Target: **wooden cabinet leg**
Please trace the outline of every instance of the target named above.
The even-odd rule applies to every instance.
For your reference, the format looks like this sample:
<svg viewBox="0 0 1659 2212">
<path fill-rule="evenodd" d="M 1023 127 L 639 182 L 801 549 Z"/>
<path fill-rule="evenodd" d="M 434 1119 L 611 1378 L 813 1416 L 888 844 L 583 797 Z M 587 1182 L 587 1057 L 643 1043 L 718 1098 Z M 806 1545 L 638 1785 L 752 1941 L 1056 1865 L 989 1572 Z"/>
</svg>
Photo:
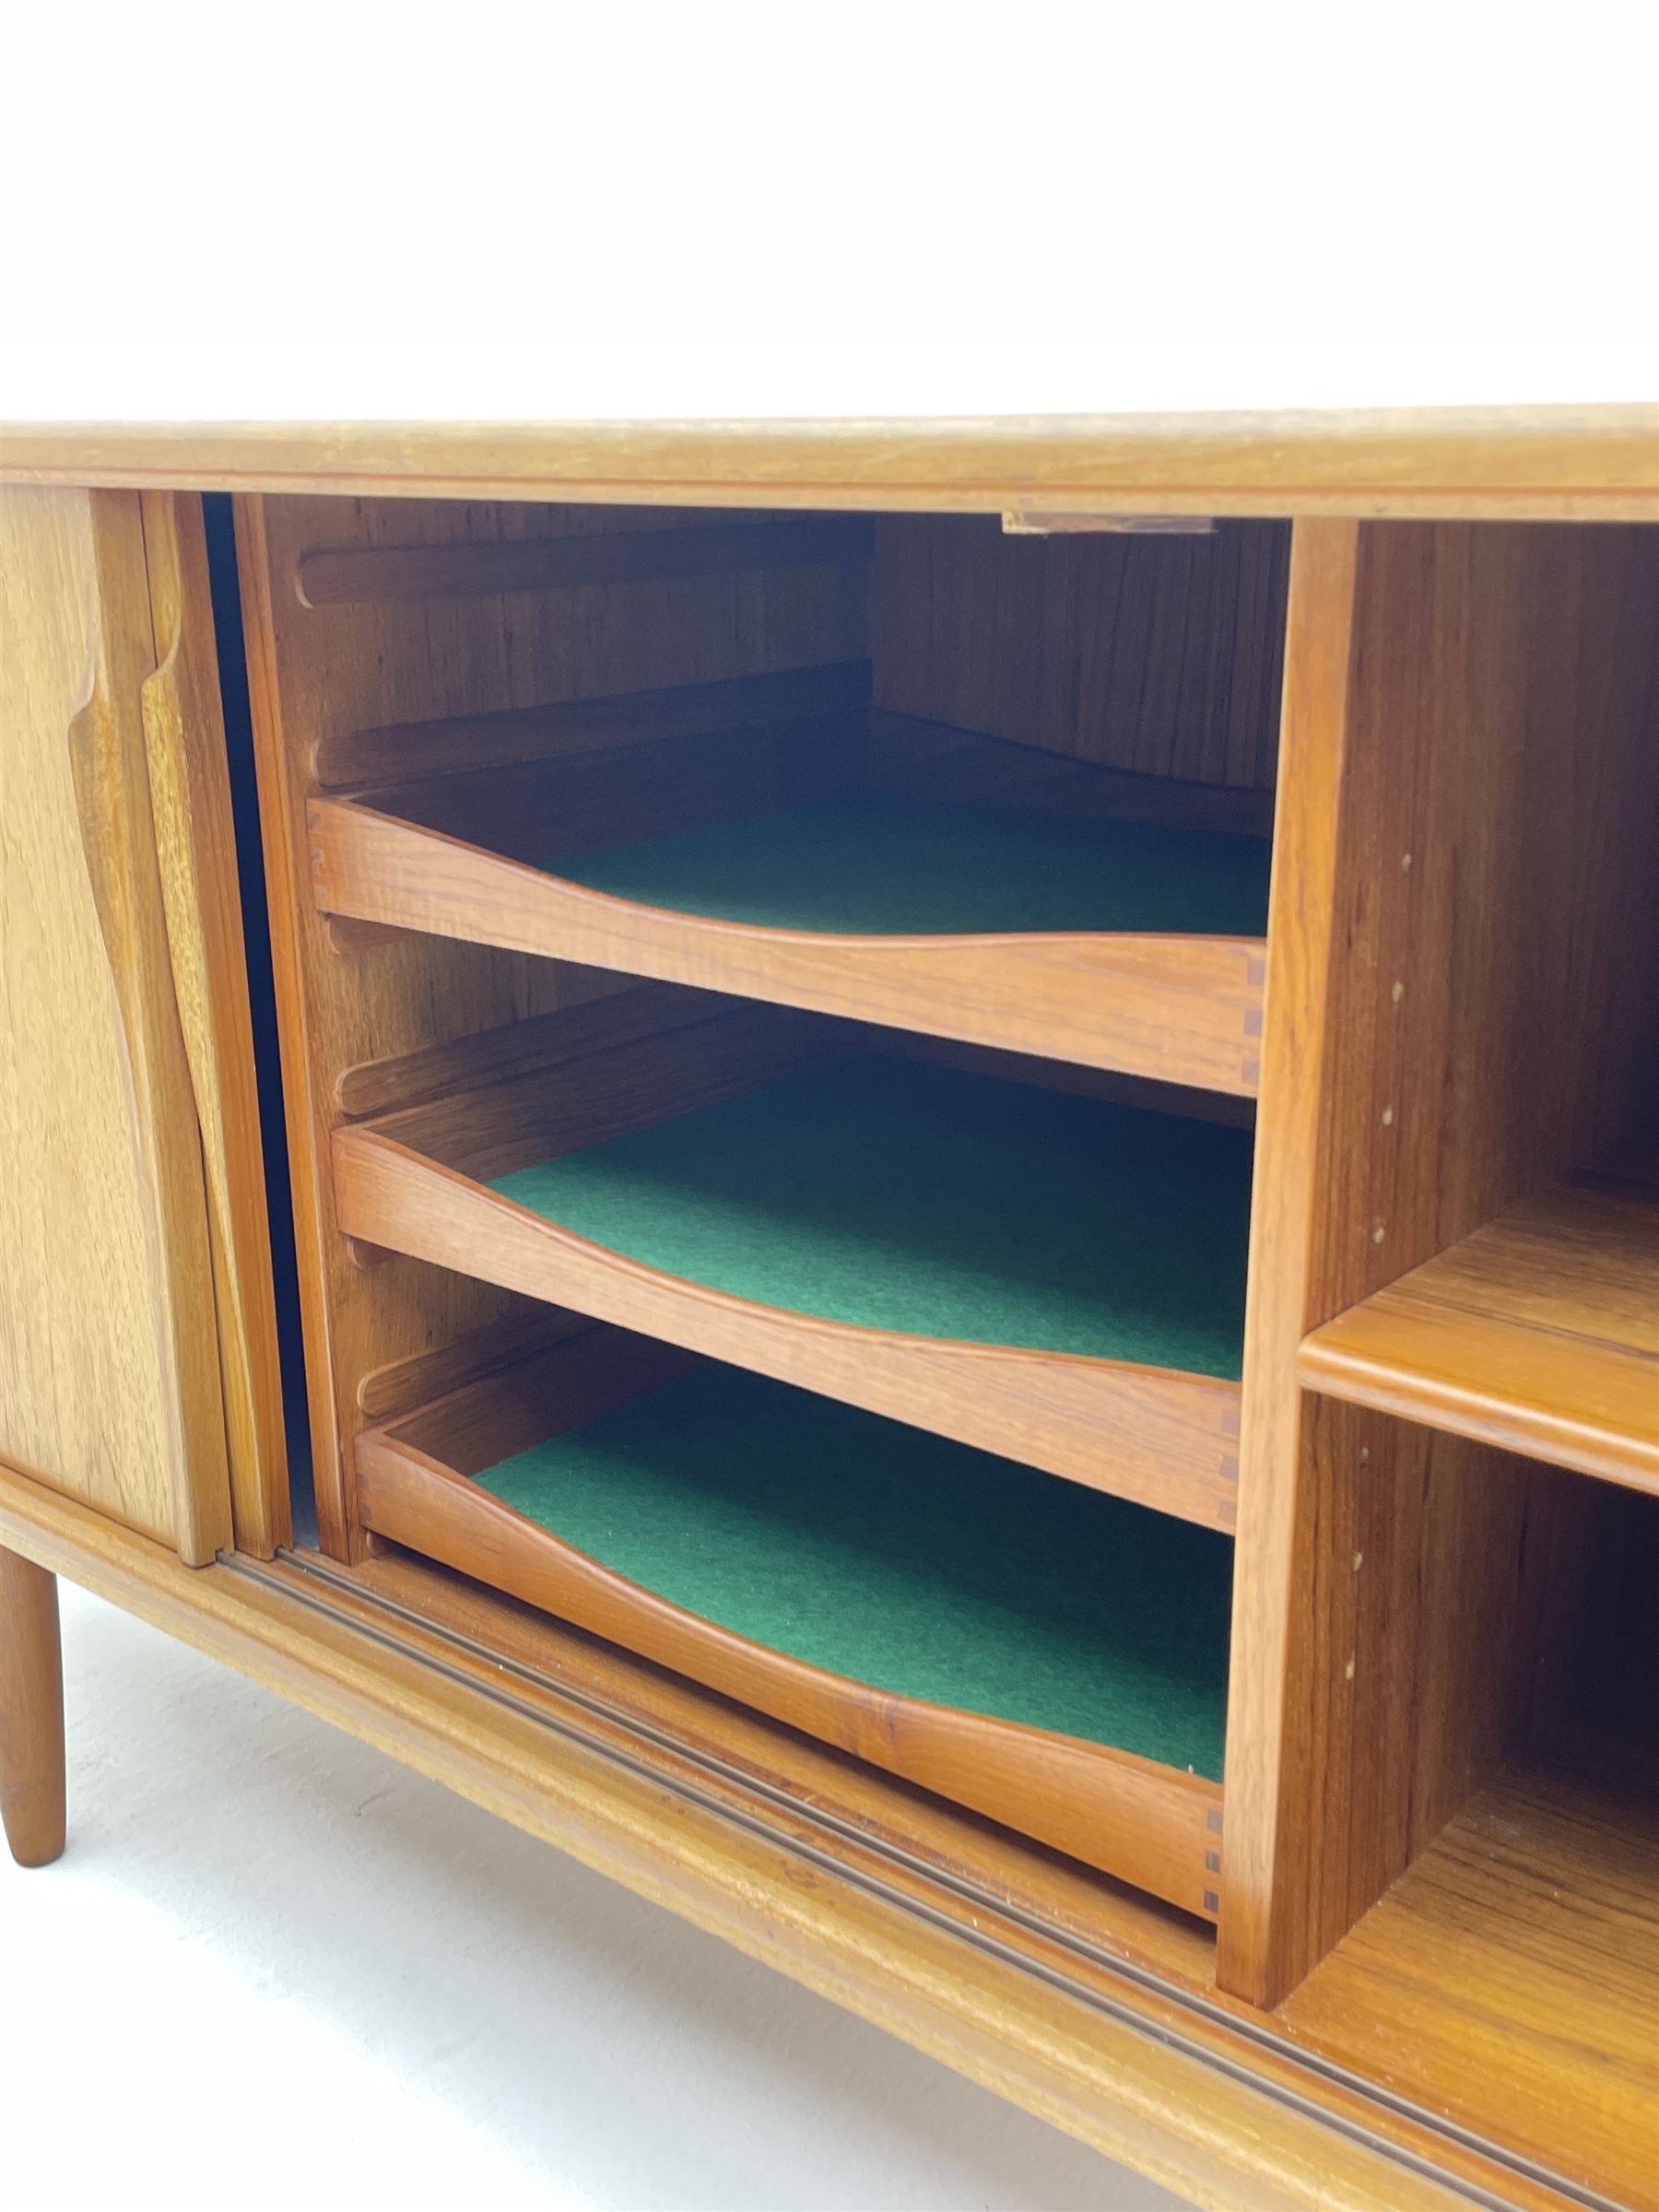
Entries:
<svg viewBox="0 0 1659 2212">
<path fill-rule="evenodd" d="M 0 1811 L 12 1857 L 24 1867 L 48 1865 L 63 1852 L 65 1835 L 65 1777 L 62 1661 L 56 1581 L 52 1573 L 18 1555 L 0 1548 Z"/>
</svg>

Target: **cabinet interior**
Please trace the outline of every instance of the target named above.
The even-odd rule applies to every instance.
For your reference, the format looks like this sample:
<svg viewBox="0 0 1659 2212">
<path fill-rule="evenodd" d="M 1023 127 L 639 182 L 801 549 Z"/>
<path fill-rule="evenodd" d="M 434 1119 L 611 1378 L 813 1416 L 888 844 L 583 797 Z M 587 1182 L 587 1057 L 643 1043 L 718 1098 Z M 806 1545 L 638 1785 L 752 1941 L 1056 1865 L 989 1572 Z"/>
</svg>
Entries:
<svg viewBox="0 0 1659 2212">
<path fill-rule="evenodd" d="M 1614 1542 L 1591 1461 L 1524 1417 L 1471 1411 L 1466 1329 L 1425 1325 L 1453 1363 L 1442 1378 L 1387 1301 L 1633 1134 L 1655 1054 L 1636 1011 L 1659 962 L 1636 734 L 1651 721 L 1654 652 L 1628 615 L 1653 562 L 1642 533 L 1559 555 L 1540 532 L 1385 535 L 1351 576 L 1353 718 L 1410 732 L 1407 693 L 1453 652 L 1474 703 L 1446 740 L 1450 767 L 1356 768 L 1335 815 L 1330 1021 L 1304 1083 L 1333 1109 L 1297 1156 L 1256 1144 L 1269 982 L 1292 992 L 1311 865 L 1310 788 L 1280 789 L 1281 693 L 1311 698 L 1318 590 L 1292 588 L 1289 525 L 1241 521 L 1187 534 L 1006 535 L 994 518 L 280 498 L 240 500 L 238 528 L 285 1036 L 322 1552 L 347 1567 L 418 1558 L 467 1576 L 862 1761 L 899 1791 L 921 1789 L 1224 1932 L 1234 1767 L 1243 1747 L 1251 1831 L 1294 1762 L 1256 1706 L 1258 1669 L 1351 1767 L 1347 1835 L 1309 1863 L 1295 1941 L 1256 1932 L 1257 1990 L 1289 1987 L 1522 1756 L 1569 1789 L 1563 1626 Z M 1302 1249 L 1335 1255 L 1272 1376 L 1305 1411 L 1307 1516 L 1241 1543 L 1240 1462 L 1252 1432 L 1252 1270 L 1294 1213 L 1287 1162 L 1329 1194 Z M 1498 801 L 1566 717 L 1600 766 L 1573 830 L 1544 778 Z M 1513 1081 L 1513 1043 L 1553 1027 L 1601 1087 Z M 1407 537 L 1446 593 L 1469 577 L 1479 612 L 1451 642 L 1405 582 Z M 1261 1562 L 1305 1544 L 1310 1613 L 1265 1633 Z M 1500 650 L 1526 635 L 1528 612 L 1551 660 L 1512 742 Z M 1602 1010 L 1584 993 L 1620 937 L 1627 968 Z M 866 1610 L 881 1587 L 920 1640 L 908 1646 Z M 1486 1277 L 1526 1300 L 1501 1251 Z"/>
</svg>

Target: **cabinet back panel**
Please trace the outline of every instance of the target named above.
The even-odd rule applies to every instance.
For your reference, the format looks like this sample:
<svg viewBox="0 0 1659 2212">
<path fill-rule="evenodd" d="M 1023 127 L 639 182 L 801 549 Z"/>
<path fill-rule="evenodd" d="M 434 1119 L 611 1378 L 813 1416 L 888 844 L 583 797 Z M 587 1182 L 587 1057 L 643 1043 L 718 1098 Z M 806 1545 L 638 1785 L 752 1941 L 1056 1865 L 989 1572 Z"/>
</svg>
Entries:
<svg viewBox="0 0 1659 2212">
<path fill-rule="evenodd" d="M 1008 535 L 991 518 L 896 516 L 877 519 L 872 575 L 871 644 L 877 707 L 1123 771 L 1202 784 L 1271 790 L 1275 780 L 1289 543 L 1288 524 L 1229 524 L 1205 534 Z"/>
</svg>

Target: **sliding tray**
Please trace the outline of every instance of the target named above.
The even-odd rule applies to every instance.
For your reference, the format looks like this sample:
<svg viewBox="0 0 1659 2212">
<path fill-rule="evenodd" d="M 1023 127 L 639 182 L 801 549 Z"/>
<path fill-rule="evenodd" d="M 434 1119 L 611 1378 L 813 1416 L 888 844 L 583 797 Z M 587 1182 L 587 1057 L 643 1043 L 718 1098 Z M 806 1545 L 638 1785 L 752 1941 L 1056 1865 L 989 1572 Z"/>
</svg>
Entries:
<svg viewBox="0 0 1659 2212">
<path fill-rule="evenodd" d="M 868 672 L 851 665 L 571 705 L 455 729 L 455 746 L 560 747 L 556 757 L 413 774 L 438 724 L 337 743 L 318 763 L 324 779 L 406 763 L 403 780 L 312 799 L 310 813 L 314 898 L 326 912 L 1243 1096 L 1256 1090 L 1268 864 L 1260 797 L 1117 774 L 969 735 L 934 775 L 882 774 L 857 698 Z M 966 753 L 975 764 L 967 797 L 948 763 Z M 986 751 L 1009 764 L 987 773 Z"/>
<path fill-rule="evenodd" d="M 779 1010 L 738 1006 L 611 1052 L 336 1131 L 334 1145 L 338 1221 L 347 1234 L 785 1380 L 1213 1528 L 1233 1527 L 1251 1139 L 1248 1131 L 848 1049 L 836 1025 Z"/>
<path fill-rule="evenodd" d="M 1194 1912 L 1215 1917 L 1220 1888 L 1221 1787 L 1231 1547 L 1218 1536 L 621 1331 L 589 1325 L 530 1360 L 358 1441 L 358 1473 L 363 1514 L 370 1528 Z"/>
</svg>

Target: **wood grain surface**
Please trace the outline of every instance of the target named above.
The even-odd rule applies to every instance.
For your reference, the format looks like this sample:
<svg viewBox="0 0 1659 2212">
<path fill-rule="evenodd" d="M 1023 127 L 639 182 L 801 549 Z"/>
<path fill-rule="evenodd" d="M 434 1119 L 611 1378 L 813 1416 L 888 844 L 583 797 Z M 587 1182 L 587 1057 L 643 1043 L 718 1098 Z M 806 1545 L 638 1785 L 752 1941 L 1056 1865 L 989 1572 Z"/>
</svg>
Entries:
<svg viewBox="0 0 1659 2212">
<path fill-rule="evenodd" d="M 11 1461 L 201 1561 L 232 1535 L 208 1208 L 195 1107 L 171 959 L 140 700 L 157 660 L 138 496 L 14 490 L 0 498 L 0 565 L 6 579 L 0 677 L 5 734 L 0 767 L 0 1449 Z"/>
<path fill-rule="evenodd" d="M 1300 2043 L 1324 2051 L 1399 2095 L 1502 2142 L 1622 2206 L 1659 2206 L 1659 1806 L 1640 1796 L 1525 1763 L 1505 1771 L 1474 1799 L 1280 2010 L 1280 2022 Z"/>
<path fill-rule="evenodd" d="M 1295 1364 L 1302 1337 L 1630 1133 L 1658 1088 L 1659 782 L 1651 772 L 1659 674 L 1659 532 L 1299 523 L 1293 556 L 1244 1373 L 1240 1518 L 1229 1750 L 1230 1891 L 1219 1934 L 1222 1982 L 1262 2003 L 1281 1997 L 1466 1800 L 1514 1727 L 1539 1585 L 1527 1580 L 1525 1526 L 1539 1500 L 1524 1465 L 1302 1393 Z"/>
<path fill-rule="evenodd" d="M 964 728 L 1083 762 L 1210 787 L 1273 789 L 1279 712 L 1289 532 L 1286 524 L 1234 524 L 1206 537 L 1100 535 L 1025 537 L 959 517 L 887 517 L 877 524 L 872 583 L 874 696 L 877 709 Z"/>
<path fill-rule="evenodd" d="M 10 425 L 0 429 L 0 480 L 388 497 L 646 502 L 676 499 L 720 507 L 857 508 L 997 513 L 1342 515 L 1436 518 L 1651 519 L 1659 514 L 1659 406 L 1645 404 L 1126 415 L 949 419 L 520 424 Z"/>
<path fill-rule="evenodd" d="M 38 1868 L 61 1855 L 65 1842 L 65 1756 L 62 1658 L 55 1575 L 20 1554 L 0 1547 L 0 1819 L 12 1857 L 21 1866 Z"/>
</svg>

